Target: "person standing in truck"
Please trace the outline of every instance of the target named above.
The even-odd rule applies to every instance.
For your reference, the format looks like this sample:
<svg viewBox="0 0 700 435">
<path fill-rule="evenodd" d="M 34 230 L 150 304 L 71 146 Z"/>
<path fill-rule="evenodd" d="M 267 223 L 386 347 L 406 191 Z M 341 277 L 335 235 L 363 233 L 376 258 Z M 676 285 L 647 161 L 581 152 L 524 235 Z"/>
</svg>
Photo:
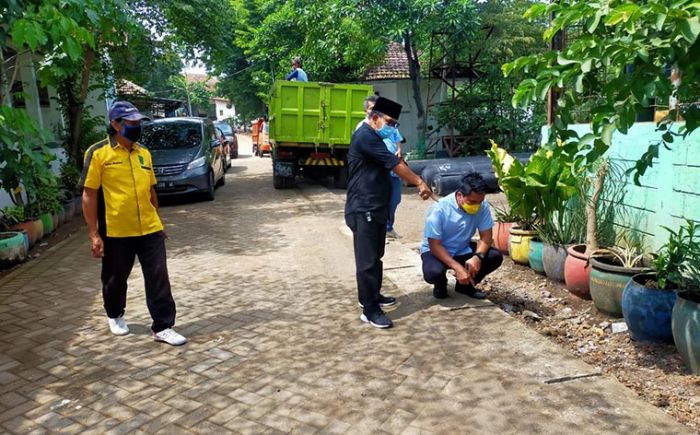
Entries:
<svg viewBox="0 0 700 435">
<path fill-rule="evenodd" d="M 357 287 L 359 303 L 362 308 L 361 320 L 377 328 L 390 328 L 394 323 L 382 312 L 382 308 L 396 304 L 396 299 L 381 294 L 383 267 L 381 259 L 384 255 L 386 228 L 391 190 L 389 172 L 393 170 L 398 176 L 417 187 L 419 195 L 425 200 L 432 197 L 432 192 L 428 185 L 417 175 L 397 156 L 388 151 L 383 140 L 393 134 L 402 108 L 400 104 L 385 98 L 379 97 L 374 104 L 367 122 L 362 124 L 352 135 L 348 156 L 348 183 L 345 216 L 346 224 L 352 230 L 355 259 Z"/>
<path fill-rule="evenodd" d="M 172 329 L 175 322 L 176 308 L 172 295 L 167 268 L 164 229 L 158 213 L 158 204 L 155 188 L 156 180 L 149 151 L 139 145 L 142 121 L 148 118 L 129 102 L 119 101 L 113 104 L 109 112 L 110 123 L 107 138 L 93 145 L 86 151 L 81 183 L 83 190 L 82 205 L 93 256 L 102 260 L 102 294 L 110 331 L 115 335 L 125 335 L 130 332 L 124 316 L 126 304 L 127 281 L 137 255 L 143 271 L 147 305 L 153 321 L 151 328 L 153 339 L 173 345 L 183 345 L 187 339 Z"/>
<path fill-rule="evenodd" d="M 302 68 L 302 62 L 300 57 L 294 57 L 292 60 L 292 70 L 285 78 L 285 80 L 292 81 L 308 82 L 308 78 L 306 73 Z"/>
</svg>

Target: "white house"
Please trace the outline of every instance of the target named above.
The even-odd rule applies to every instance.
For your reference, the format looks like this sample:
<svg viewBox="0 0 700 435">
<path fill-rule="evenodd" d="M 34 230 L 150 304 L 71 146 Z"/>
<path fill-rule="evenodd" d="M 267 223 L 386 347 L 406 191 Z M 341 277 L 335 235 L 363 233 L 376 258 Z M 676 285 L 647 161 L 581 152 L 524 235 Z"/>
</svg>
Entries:
<svg viewBox="0 0 700 435">
<path fill-rule="evenodd" d="M 402 147 L 403 152 L 414 150 L 420 139 L 418 130 L 419 124 L 416 111 L 416 104 L 412 84 L 409 73 L 409 61 L 402 44 L 391 42 L 388 48 L 384 64 L 368 69 L 363 78 L 363 83 L 372 85 L 376 94 L 395 101 L 403 106 L 399 123 L 399 129 L 406 142 Z M 421 78 L 421 100 L 425 110 L 428 114 L 426 104 L 429 91 L 433 102 L 446 101 L 446 90 L 441 81 L 436 79 L 429 80 Z M 429 113 L 428 125 L 437 128 Z"/>
<path fill-rule="evenodd" d="M 231 102 L 227 99 L 219 97 L 211 97 L 211 103 L 214 107 L 213 108 L 215 116 L 217 121 L 221 121 L 227 119 L 236 117 L 236 112 L 235 108 Z"/>
</svg>

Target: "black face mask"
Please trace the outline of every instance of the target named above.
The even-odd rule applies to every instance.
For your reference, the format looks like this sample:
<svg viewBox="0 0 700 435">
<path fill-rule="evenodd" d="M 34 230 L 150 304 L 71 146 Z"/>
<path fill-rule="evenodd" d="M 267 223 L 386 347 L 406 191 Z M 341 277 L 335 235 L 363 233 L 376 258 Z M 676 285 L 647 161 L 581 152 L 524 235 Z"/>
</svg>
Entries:
<svg viewBox="0 0 700 435">
<path fill-rule="evenodd" d="M 123 124 L 120 134 L 124 137 L 132 142 L 136 142 L 140 139 L 142 131 L 142 125 L 133 125 Z"/>
</svg>

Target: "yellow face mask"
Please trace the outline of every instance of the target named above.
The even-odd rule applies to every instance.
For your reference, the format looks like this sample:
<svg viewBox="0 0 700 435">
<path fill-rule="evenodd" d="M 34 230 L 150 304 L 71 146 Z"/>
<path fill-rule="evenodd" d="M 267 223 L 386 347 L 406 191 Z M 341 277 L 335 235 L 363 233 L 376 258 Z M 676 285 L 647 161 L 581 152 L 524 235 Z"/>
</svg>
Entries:
<svg viewBox="0 0 700 435">
<path fill-rule="evenodd" d="M 472 215 L 473 215 L 477 214 L 480 209 L 481 205 L 481 203 L 475 204 L 470 204 L 465 202 L 461 206 L 466 213 Z"/>
</svg>

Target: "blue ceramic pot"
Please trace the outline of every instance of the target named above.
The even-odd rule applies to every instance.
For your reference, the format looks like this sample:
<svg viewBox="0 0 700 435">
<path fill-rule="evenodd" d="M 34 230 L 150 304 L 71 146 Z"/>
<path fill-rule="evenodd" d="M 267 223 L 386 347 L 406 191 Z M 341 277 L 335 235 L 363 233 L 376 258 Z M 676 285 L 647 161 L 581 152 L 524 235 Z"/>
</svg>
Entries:
<svg viewBox="0 0 700 435">
<path fill-rule="evenodd" d="M 651 343 L 673 343 L 672 320 L 672 310 L 677 297 L 674 291 L 646 287 L 645 283 L 650 280 L 654 281 L 657 277 L 653 274 L 639 274 L 632 277 L 623 290 L 622 303 L 623 316 L 630 332 L 631 338 L 636 341 Z"/>
<path fill-rule="evenodd" d="M 528 261 L 531 269 L 538 273 L 543 274 L 545 273 L 543 262 L 543 249 L 544 245 L 543 242 L 536 238 L 531 239 L 529 244 Z"/>
</svg>

